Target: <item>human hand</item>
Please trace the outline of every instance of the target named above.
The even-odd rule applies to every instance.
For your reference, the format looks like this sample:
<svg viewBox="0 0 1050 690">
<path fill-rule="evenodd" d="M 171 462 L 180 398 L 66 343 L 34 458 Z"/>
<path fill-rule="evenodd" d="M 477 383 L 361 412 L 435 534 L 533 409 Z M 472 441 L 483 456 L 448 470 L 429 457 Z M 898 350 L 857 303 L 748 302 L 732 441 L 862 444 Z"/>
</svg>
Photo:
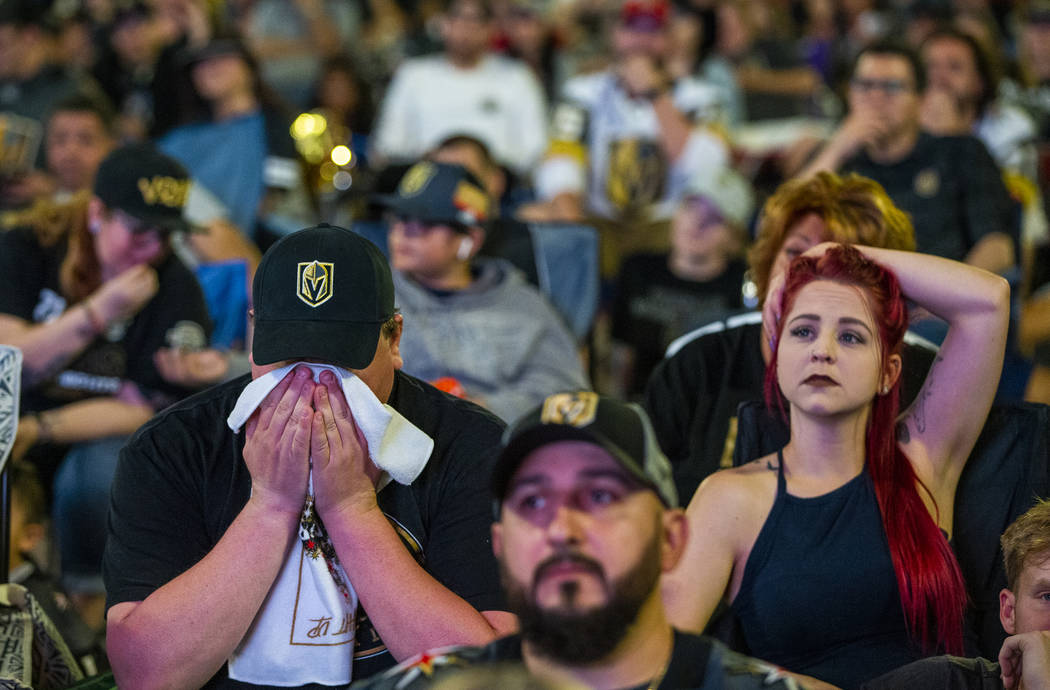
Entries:
<svg viewBox="0 0 1050 690">
<path fill-rule="evenodd" d="M 326 523 L 339 517 L 331 517 L 339 514 L 349 516 L 358 515 L 377 507 L 375 488 L 380 472 L 370 459 L 367 442 L 354 420 L 338 379 L 332 371 L 321 371 L 319 385 L 315 386 L 313 401 L 314 407 L 312 441 L 311 449 L 313 458 L 315 503 L 318 514 Z"/>
<path fill-rule="evenodd" d="M 158 290 L 159 284 L 157 273 L 151 266 L 141 264 L 129 268 L 107 281 L 87 298 L 90 303 L 90 309 L 107 326 L 115 321 L 127 319 L 135 315 L 151 300 Z"/>
<path fill-rule="evenodd" d="M 650 56 L 640 53 L 634 53 L 625 57 L 617 67 L 617 73 L 624 88 L 631 98 L 646 98 L 666 88 L 669 84 L 669 79 L 667 75 L 657 62 Z"/>
<path fill-rule="evenodd" d="M 154 364 L 163 378 L 170 383 L 191 388 L 200 387 L 213 384 L 221 380 L 226 374 L 229 368 L 229 361 L 225 353 L 212 347 L 199 350 L 187 350 L 180 348 L 161 348 L 154 353 Z"/>
<path fill-rule="evenodd" d="M 41 425 L 37 414 L 28 414 L 19 418 L 16 434 L 9 458 L 10 462 L 16 462 L 22 459 L 28 450 L 41 441 L 40 437 L 41 433 Z"/>
<path fill-rule="evenodd" d="M 963 117 L 958 101 L 955 96 L 945 89 L 935 88 L 929 88 L 924 95 L 920 108 L 920 122 L 923 128 L 933 134 L 940 135 L 955 135 L 966 134 L 969 129 L 969 123 Z"/>
<path fill-rule="evenodd" d="M 1050 631 L 1035 631 L 1011 636 L 1006 639 L 999 654 L 999 660 L 1004 688 L 1011 690 L 1017 688 L 1024 690 L 1045 690 L 1050 688 Z"/>
<path fill-rule="evenodd" d="M 314 413 L 311 404 L 314 388 L 312 373 L 308 367 L 301 365 L 292 369 L 264 399 L 262 403 L 246 424 L 246 439 L 243 454 L 252 482 L 252 500 L 261 503 L 266 509 L 281 512 L 300 513 L 305 500 L 309 469 L 311 435 Z"/>
<path fill-rule="evenodd" d="M 858 110 L 850 113 L 843 121 L 832 137 L 831 143 L 839 152 L 843 159 L 852 155 L 865 146 L 876 145 L 890 133 L 891 126 L 879 113 L 866 110 Z"/>
</svg>

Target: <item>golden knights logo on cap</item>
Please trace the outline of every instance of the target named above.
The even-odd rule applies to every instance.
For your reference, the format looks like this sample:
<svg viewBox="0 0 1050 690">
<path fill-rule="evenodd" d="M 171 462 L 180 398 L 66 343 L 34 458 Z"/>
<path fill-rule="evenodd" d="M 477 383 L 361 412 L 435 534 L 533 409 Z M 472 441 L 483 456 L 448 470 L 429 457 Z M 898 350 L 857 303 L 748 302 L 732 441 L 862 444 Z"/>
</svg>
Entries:
<svg viewBox="0 0 1050 690">
<path fill-rule="evenodd" d="M 189 179 L 178 179 L 168 176 L 157 176 L 150 178 L 142 177 L 136 182 L 145 203 L 150 206 L 154 206 L 158 204 L 177 209 L 184 208 L 187 199 L 191 182 Z"/>
<path fill-rule="evenodd" d="M 425 161 L 416 164 L 404 175 L 398 189 L 399 194 L 406 197 L 418 194 L 436 174 L 437 169 L 432 162 Z"/>
<path fill-rule="evenodd" d="M 542 424 L 561 424 L 579 427 L 585 427 L 594 421 L 599 400 L 599 394 L 592 392 L 577 392 L 575 393 L 562 393 L 549 396 L 544 402 L 540 420 Z"/>
<path fill-rule="evenodd" d="M 334 264 L 330 262 L 323 262 L 315 260 L 310 262 L 299 262 L 297 269 L 297 297 L 311 307 L 317 307 L 331 298 L 333 294 Z"/>
</svg>

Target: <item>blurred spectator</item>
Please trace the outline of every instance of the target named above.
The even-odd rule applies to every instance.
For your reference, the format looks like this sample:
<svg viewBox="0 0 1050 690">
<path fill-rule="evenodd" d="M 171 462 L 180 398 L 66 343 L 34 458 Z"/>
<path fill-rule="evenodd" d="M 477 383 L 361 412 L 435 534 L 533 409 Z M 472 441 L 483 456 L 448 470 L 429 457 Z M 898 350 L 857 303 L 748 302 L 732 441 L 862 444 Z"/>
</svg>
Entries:
<svg viewBox="0 0 1050 690">
<path fill-rule="evenodd" d="M 390 253 L 397 303 L 408 324 L 399 345 L 406 372 L 429 381 L 450 377 L 456 379 L 467 396 L 505 420 L 513 420 L 554 392 L 589 386 L 572 335 L 559 315 L 518 270 L 505 260 L 476 256 L 486 236 L 483 226 L 490 218 L 490 201 L 480 182 L 463 167 L 426 161 L 415 165 L 406 173 L 396 193 L 379 199 L 394 215 L 389 237 Z"/>
<path fill-rule="evenodd" d="M 375 104 L 369 85 L 363 78 L 355 61 L 345 53 L 328 58 L 322 65 L 309 102 L 309 107 L 320 110 L 325 114 L 329 126 L 338 126 L 345 135 L 336 138 L 350 147 L 359 164 L 367 164 L 368 144 L 375 112 Z"/>
<path fill-rule="evenodd" d="M 511 57 L 519 59 L 529 66 L 540 81 L 548 100 L 553 100 L 560 92 L 562 84 L 568 76 L 568 66 L 562 50 L 561 42 L 551 17 L 552 0 L 508 0 L 498 18 L 504 50 Z"/>
<path fill-rule="evenodd" d="M 753 193 L 747 180 L 732 170 L 726 169 L 713 174 L 704 174 L 691 182 L 671 221 L 671 248 L 669 252 L 637 255 L 626 260 L 618 279 L 612 317 L 614 383 L 620 396 L 639 397 L 652 370 L 663 358 L 668 345 L 675 339 L 693 329 L 724 317 L 730 312 L 757 304 L 757 299 L 745 306 L 742 291 L 746 266 L 743 260 L 743 249 L 754 205 Z"/>
<path fill-rule="evenodd" d="M 58 200 L 67 199 L 76 193 L 91 188 L 99 164 L 117 143 L 114 135 L 115 117 L 108 105 L 84 96 L 74 96 L 58 103 L 48 122 L 45 143 L 47 170 L 55 184 L 54 192 Z"/>
<path fill-rule="evenodd" d="M 729 155 L 722 139 L 697 125 L 720 121 L 726 111 L 717 88 L 691 76 L 672 80 L 667 71 L 669 4 L 663 1 L 629 0 L 622 5 L 619 21 L 611 32 L 616 64 L 599 73 L 575 77 L 566 82 L 562 102 L 553 110 L 550 151 L 536 171 L 535 182 L 539 202 L 520 207 L 518 216 L 527 221 L 580 221 L 592 215 L 607 223 L 602 229 L 603 274 L 614 276 L 621 257 L 640 250 L 665 247 L 667 239 L 664 227 L 688 180 L 705 170 L 716 170 L 725 164 Z"/>
<path fill-rule="evenodd" d="M 255 61 L 242 43 L 236 38 L 217 38 L 185 56 L 199 100 L 199 117 L 196 122 L 173 129 L 160 139 L 158 146 L 187 166 L 196 181 L 212 193 L 229 209 L 231 222 L 260 246 L 285 232 L 286 228 L 299 227 L 311 219 L 304 177 L 289 129 L 290 119 L 269 96 L 260 78 Z"/>
<path fill-rule="evenodd" d="M 918 250 L 1002 273 L 1016 265 L 1015 249 L 1019 226 L 1012 202 L 1002 182 L 1001 173 L 982 143 L 972 136 L 937 137 L 920 131 L 920 108 L 926 88 L 926 75 L 916 54 L 908 48 L 890 43 L 877 43 L 863 50 L 857 59 L 850 82 L 849 114 L 801 176 L 806 177 L 819 170 L 855 172 L 879 182 L 898 206 L 912 216 Z"/>
<path fill-rule="evenodd" d="M 90 199 L 83 193 L 63 207 L 48 201 L 10 220 L 12 228 L 0 234 L 0 341 L 23 350 L 21 411 L 13 458 L 28 457 L 39 467 L 46 486 L 61 461 L 55 481 L 55 514 L 64 582 L 89 624 L 102 625 L 101 566 L 109 485 L 123 439 L 155 413 L 189 391 L 164 379 L 153 363 L 153 353 L 163 345 L 193 350 L 206 345 L 210 325 L 200 288 L 192 274 L 171 251 L 171 232 L 185 227 L 182 212 L 190 182 L 183 168 L 151 147 L 138 144 L 117 149 L 100 164 Z"/>
<path fill-rule="evenodd" d="M 407 60 L 400 66 L 388 90 L 376 125 L 373 146 L 375 154 L 385 160 L 399 162 L 418 158 L 441 140 L 453 134 L 466 133 L 483 140 L 498 161 L 518 172 L 528 171 L 541 154 L 545 143 L 545 104 L 540 83 L 525 64 L 489 54 L 495 26 L 489 0 L 450 0 L 440 20 L 444 49 L 443 54 Z"/>
<path fill-rule="evenodd" d="M 300 109 L 304 108 L 310 95 L 310 85 L 316 82 L 321 73 L 323 61 L 340 53 L 343 45 L 347 45 L 358 31 L 359 15 L 357 4 L 343 0 L 250 0 L 238 3 L 243 6 L 239 12 L 238 25 L 252 53 L 259 62 L 262 78 L 289 104 Z"/>
<path fill-rule="evenodd" d="M 56 103 L 78 92 L 102 99 L 100 89 L 88 78 L 68 72 L 56 60 L 55 27 L 44 3 L 31 0 L 1 0 L 0 5 L 0 114 L 26 117 L 24 142 L 37 150 L 36 160 L 24 160 L 20 170 L 4 170 L 0 185 L 0 206 L 10 208 L 24 205 L 48 191 L 46 180 L 26 166 L 43 167 L 43 151 L 39 144 L 42 138 L 43 127 Z M 5 131 L 5 159 L 8 136 Z"/>
<path fill-rule="evenodd" d="M 718 15 L 714 7 L 698 7 L 693 4 L 676 5 L 670 21 L 668 53 L 666 63 L 669 76 L 673 79 L 695 76 L 722 90 L 721 101 L 724 105 L 724 122 L 732 128 L 745 121 L 745 108 L 743 94 L 737 82 L 733 65 L 714 49 L 717 41 Z"/>
</svg>

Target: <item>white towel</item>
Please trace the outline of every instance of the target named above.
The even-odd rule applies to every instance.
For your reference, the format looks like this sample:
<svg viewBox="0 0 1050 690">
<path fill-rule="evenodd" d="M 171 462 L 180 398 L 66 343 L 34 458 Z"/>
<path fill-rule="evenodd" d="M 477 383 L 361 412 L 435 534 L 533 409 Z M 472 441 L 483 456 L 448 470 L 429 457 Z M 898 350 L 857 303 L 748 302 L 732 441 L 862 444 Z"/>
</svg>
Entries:
<svg viewBox="0 0 1050 690">
<path fill-rule="evenodd" d="M 290 547 L 281 570 L 254 622 L 228 662 L 230 678 L 260 685 L 286 687 L 306 684 L 345 685 L 351 682 L 357 596 L 314 509 L 312 468 L 306 501 L 300 520 L 297 539 Z M 367 440 L 372 461 L 398 483 L 410 484 L 424 468 L 433 448 L 433 440 L 388 405 L 381 404 L 366 384 L 346 370 L 327 365 L 304 363 L 312 370 L 316 381 L 325 368 L 336 373 L 355 420 Z M 266 396 L 295 364 L 271 372 L 251 382 L 243 391 L 226 423 L 237 433 Z"/>
</svg>

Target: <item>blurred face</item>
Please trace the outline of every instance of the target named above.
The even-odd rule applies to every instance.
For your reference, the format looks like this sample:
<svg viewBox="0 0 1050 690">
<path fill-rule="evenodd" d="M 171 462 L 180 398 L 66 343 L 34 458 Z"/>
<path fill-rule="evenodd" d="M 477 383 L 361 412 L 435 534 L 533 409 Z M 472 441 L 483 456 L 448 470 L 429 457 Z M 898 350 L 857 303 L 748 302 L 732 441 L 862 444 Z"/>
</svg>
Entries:
<svg viewBox="0 0 1050 690">
<path fill-rule="evenodd" d="M 975 104 L 981 93 L 981 83 L 974 58 L 970 48 L 966 43 L 952 38 L 940 38 L 928 42 L 923 49 L 923 60 L 927 74 L 927 83 L 930 88 L 942 89 L 950 93 L 961 102 Z"/>
<path fill-rule="evenodd" d="M 89 188 L 92 184 L 95 173 L 101 161 L 114 145 L 114 141 L 97 115 L 91 112 L 69 111 L 59 111 L 53 115 L 48 125 L 46 137 L 46 154 L 48 171 L 57 178 L 60 189 L 68 192 Z"/>
<path fill-rule="evenodd" d="M 193 67 L 192 74 L 194 85 L 201 97 L 208 101 L 213 101 L 229 97 L 239 92 L 251 89 L 251 82 L 252 76 L 249 66 L 241 56 L 234 54 L 215 56 L 201 61 Z"/>
<path fill-rule="evenodd" d="M 332 70 L 325 74 L 321 82 L 319 92 L 319 98 L 321 106 L 340 112 L 348 113 L 353 111 L 358 106 L 359 95 L 356 87 L 349 75 L 342 71 Z"/>
<path fill-rule="evenodd" d="M 643 30 L 632 28 L 623 24 L 618 24 L 613 32 L 613 44 L 615 53 L 619 56 L 638 54 L 646 55 L 656 60 L 661 60 L 665 58 L 668 50 L 668 32 L 663 29 Z"/>
<path fill-rule="evenodd" d="M 448 14 L 444 16 L 441 27 L 445 51 L 453 61 L 473 62 L 481 57 L 488 51 L 492 36 L 492 20 L 486 16 L 483 8 L 478 3 L 462 0 L 451 5 Z"/>
<path fill-rule="evenodd" d="M 158 229 L 147 225 L 118 209 L 106 209 L 94 199 L 91 222 L 96 253 L 102 269 L 103 279 L 107 280 L 132 267 L 143 264 L 153 263 L 162 256 L 167 248 L 167 237 Z"/>
<path fill-rule="evenodd" d="M 817 214 L 808 214 L 798 221 L 786 237 L 773 263 L 769 277 L 770 281 L 780 274 L 785 273 L 793 260 L 815 245 L 831 239 L 823 220 Z"/>
<path fill-rule="evenodd" d="M 1050 631 L 1050 554 L 1045 553 L 1038 556 L 1025 565 L 1019 576 L 1015 593 L 1005 588 L 1000 595 L 1000 618 L 1005 631 L 1010 635 L 1038 631 Z"/>
<path fill-rule="evenodd" d="M 869 53 L 860 57 L 850 83 L 849 100 L 851 112 L 871 114 L 886 124 L 888 132 L 887 137 L 891 138 L 905 132 L 918 128 L 920 99 L 915 78 L 908 60 L 900 56 Z"/>
<path fill-rule="evenodd" d="M 554 614 L 581 614 L 607 606 L 617 593 L 617 587 L 640 566 L 645 572 L 642 597 L 655 590 L 661 569 L 661 518 L 663 507 L 654 493 L 644 489 L 603 448 L 584 441 L 560 441 L 543 446 L 528 455 L 510 482 L 499 523 L 493 527 L 493 544 L 508 588 L 542 611 Z"/>
<path fill-rule="evenodd" d="M 1024 25 L 1021 31 L 1021 53 L 1025 67 L 1031 72 L 1031 76 L 1039 83 L 1050 79 L 1050 22 L 1031 22 Z"/>
<path fill-rule="evenodd" d="M 133 17 L 125 20 L 118 24 L 113 30 L 110 38 L 113 49 L 125 63 L 136 65 L 151 61 L 154 54 L 154 44 L 153 27 L 146 17 Z"/>
<path fill-rule="evenodd" d="M 880 343 L 877 330 L 866 295 L 858 287 L 825 280 L 816 280 L 801 288 L 789 312 L 785 315 L 777 353 L 778 384 L 792 406 L 808 414 L 825 416 L 851 413 L 869 404 L 875 395 L 883 386 L 892 384 L 894 375 L 882 373 Z"/>
<path fill-rule="evenodd" d="M 397 217 L 391 222 L 388 240 L 392 267 L 407 274 L 424 278 L 439 277 L 451 270 L 461 262 L 457 255 L 461 242 L 467 236 L 446 225 L 424 223 L 416 219 Z"/>
<path fill-rule="evenodd" d="M 713 254 L 726 255 L 731 251 L 733 243 L 733 233 L 716 207 L 705 198 L 694 198 L 680 204 L 672 219 L 672 230 L 671 239 L 675 250 L 692 255 L 709 255 Z"/>
</svg>

